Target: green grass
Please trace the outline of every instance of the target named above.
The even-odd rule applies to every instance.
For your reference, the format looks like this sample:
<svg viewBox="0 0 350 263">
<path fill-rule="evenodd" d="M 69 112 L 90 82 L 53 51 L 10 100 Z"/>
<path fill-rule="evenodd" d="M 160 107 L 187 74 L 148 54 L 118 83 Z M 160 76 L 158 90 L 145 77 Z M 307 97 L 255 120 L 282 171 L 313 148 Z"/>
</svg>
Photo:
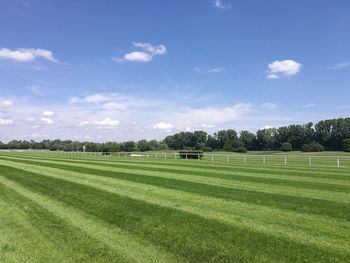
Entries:
<svg viewBox="0 0 350 263">
<path fill-rule="evenodd" d="M 265 166 L 258 159 L 244 164 L 241 160 L 213 163 L 209 160 L 185 160 L 105 157 L 44 155 L 21 153 L 1 153 L 0 158 L 0 262 L 347 262 L 350 256 L 350 165 L 338 168 L 326 159 L 319 159 L 312 167 L 304 163 L 304 159 L 290 160 L 287 166 L 269 159 Z"/>
</svg>

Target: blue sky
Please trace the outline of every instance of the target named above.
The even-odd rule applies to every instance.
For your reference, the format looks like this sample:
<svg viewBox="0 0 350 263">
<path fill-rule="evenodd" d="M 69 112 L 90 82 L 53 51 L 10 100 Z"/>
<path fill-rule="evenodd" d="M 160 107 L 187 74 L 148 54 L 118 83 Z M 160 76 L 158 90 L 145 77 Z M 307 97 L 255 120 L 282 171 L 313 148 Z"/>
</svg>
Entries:
<svg viewBox="0 0 350 263">
<path fill-rule="evenodd" d="M 75 1 L 1 0 L 0 5 L 0 140 L 55 138 L 98 141 L 140 139 L 160 139 L 171 133 L 190 130 L 205 130 L 211 133 L 220 129 L 250 130 L 338 117 L 349 117 L 350 110 L 350 2 L 346 0 L 323 1 L 315 0 L 301 1 L 206 0 L 152 1 L 131 0 L 125 1 Z"/>
</svg>

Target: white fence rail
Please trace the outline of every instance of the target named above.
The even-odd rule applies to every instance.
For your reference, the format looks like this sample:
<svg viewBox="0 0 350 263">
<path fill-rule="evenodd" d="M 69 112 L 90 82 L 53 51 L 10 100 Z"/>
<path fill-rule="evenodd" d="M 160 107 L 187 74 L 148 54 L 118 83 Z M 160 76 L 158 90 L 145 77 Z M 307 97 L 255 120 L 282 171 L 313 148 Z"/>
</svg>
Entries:
<svg viewBox="0 0 350 263">
<path fill-rule="evenodd" d="M 256 164 L 265 165 L 292 165 L 315 166 L 349 167 L 350 167 L 350 156 L 342 156 L 302 155 L 293 155 L 273 154 L 269 155 L 249 154 L 238 154 L 216 153 L 205 153 L 201 154 L 195 153 L 184 153 L 180 154 L 179 152 L 106 152 L 79 152 L 36 150 L 13 150 L 9 152 L 17 152 L 34 153 L 42 155 L 56 155 L 70 157 L 81 156 L 110 157 L 127 158 L 167 160 L 176 160 L 180 159 L 185 160 L 196 160 L 214 163 Z"/>
</svg>

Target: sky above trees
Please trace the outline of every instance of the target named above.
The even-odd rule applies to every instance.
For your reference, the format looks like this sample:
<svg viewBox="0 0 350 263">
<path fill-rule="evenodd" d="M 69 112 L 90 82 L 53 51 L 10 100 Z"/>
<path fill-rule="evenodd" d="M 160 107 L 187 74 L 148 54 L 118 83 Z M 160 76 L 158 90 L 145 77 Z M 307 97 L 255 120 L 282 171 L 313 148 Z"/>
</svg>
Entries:
<svg viewBox="0 0 350 263">
<path fill-rule="evenodd" d="M 249 130 L 253 132 L 261 128 L 350 116 L 350 2 L 346 0 L 324 1 L 280 1 L 276 0 L 258 1 L 219 0 L 165 1 L 69 1 L 5 0 L 0 2 L 0 140 L 27 139 L 41 140 L 51 138 L 97 141 L 119 141 L 163 138 L 170 134 L 184 131 L 203 130 L 209 133 L 222 129 Z"/>
</svg>

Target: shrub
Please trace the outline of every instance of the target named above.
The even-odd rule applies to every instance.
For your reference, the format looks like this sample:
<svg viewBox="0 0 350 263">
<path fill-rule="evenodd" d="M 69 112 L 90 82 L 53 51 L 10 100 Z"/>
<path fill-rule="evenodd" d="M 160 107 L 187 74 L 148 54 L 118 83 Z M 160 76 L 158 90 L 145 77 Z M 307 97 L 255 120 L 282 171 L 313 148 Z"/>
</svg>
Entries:
<svg viewBox="0 0 350 263">
<path fill-rule="evenodd" d="M 223 147 L 224 150 L 227 151 L 233 152 L 237 152 L 237 149 L 241 148 L 245 148 L 243 143 L 241 141 L 237 140 L 229 140 L 227 141 L 226 141 Z"/>
<path fill-rule="evenodd" d="M 202 159 L 203 157 L 203 151 L 184 150 L 180 150 L 182 151 L 179 151 L 179 154 L 180 158 L 189 159 Z"/>
<path fill-rule="evenodd" d="M 350 139 L 344 139 L 343 142 L 343 148 L 345 152 L 350 152 Z"/>
<path fill-rule="evenodd" d="M 284 152 L 288 152 L 292 151 L 292 145 L 290 143 L 286 142 L 282 144 L 280 150 Z"/>
<path fill-rule="evenodd" d="M 204 152 L 211 152 L 214 150 L 210 147 L 204 147 Z"/>
<path fill-rule="evenodd" d="M 320 152 L 324 151 L 324 147 L 320 144 L 316 142 L 312 142 L 309 144 L 304 144 L 302 147 L 302 151 L 305 152 Z"/>
<path fill-rule="evenodd" d="M 169 148 L 167 144 L 165 143 L 161 143 L 159 147 L 160 150 L 168 150 Z"/>
<path fill-rule="evenodd" d="M 243 153 L 246 153 L 247 152 L 247 148 L 242 146 L 240 147 L 235 148 L 234 147 L 233 152 Z"/>
</svg>

